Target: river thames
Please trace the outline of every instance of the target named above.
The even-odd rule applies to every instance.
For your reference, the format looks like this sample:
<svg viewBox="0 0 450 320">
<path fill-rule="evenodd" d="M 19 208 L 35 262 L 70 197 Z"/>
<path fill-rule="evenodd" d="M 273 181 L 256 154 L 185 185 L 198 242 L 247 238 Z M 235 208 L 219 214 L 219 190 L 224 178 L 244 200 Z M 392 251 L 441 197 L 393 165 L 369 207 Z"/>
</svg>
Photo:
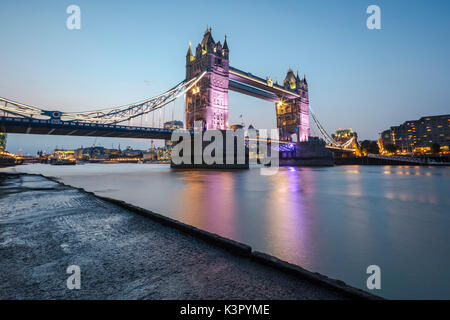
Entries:
<svg viewBox="0 0 450 320">
<path fill-rule="evenodd" d="M 240 171 L 172 171 L 168 165 L 142 164 L 89 164 L 73 166 L 55 166 L 34 164 L 0 170 L 6 172 L 38 173 L 58 178 L 65 183 L 100 195 L 122 200 L 194 226 L 249 245 L 255 250 L 262 251 L 315 272 L 344 281 L 350 285 L 369 291 L 366 286 L 366 270 L 369 265 L 378 265 L 381 269 L 381 290 L 371 290 L 374 294 L 396 299 L 450 299 L 450 278 L 447 273 L 450 268 L 450 168 L 394 166 L 339 166 L 323 168 L 281 168 L 277 174 L 263 177 L 258 168 Z"/>
</svg>

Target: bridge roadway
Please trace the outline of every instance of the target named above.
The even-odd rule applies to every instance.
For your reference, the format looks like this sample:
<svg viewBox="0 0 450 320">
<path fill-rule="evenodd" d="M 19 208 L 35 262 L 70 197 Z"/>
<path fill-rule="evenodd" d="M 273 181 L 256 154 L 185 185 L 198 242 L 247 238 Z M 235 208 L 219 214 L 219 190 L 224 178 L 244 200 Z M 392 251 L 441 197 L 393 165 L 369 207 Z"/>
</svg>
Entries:
<svg viewBox="0 0 450 320">
<path fill-rule="evenodd" d="M 10 133 L 29 134 L 52 135 L 87 136 L 106 137 L 129 138 L 156 139 L 160 139 L 169 140 L 171 137 L 172 129 L 154 128 L 106 124 L 85 123 L 70 121 L 33 119 L 12 117 L 6 117 L 2 116 L 0 119 L 0 128 L 2 132 Z"/>
<path fill-rule="evenodd" d="M 103 137 L 124 138 L 157 139 L 170 140 L 173 130 L 168 129 L 118 125 L 107 124 L 84 123 L 72 121 L 32 119 L 26 118 L 10 117 L 0 116 L 0 131 L 7 133 L 27 134 L 48 135 L 83 136 Z M 339 150 L 343 152 L 354 152 L 354 149 L 342 149 L 326 145 L 327 148 L 332 149 Z M 289 142 L 278 141 L 278 143 L 284 144 Z"/>
</svg>

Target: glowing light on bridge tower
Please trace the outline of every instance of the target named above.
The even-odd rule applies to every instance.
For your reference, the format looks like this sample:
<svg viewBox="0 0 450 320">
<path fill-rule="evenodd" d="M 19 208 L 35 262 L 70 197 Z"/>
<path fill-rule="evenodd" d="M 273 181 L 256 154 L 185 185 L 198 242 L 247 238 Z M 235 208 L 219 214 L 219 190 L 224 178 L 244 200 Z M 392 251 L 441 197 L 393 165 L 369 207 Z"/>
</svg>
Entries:
<svg viewBox="0 0 450 320">
<path fill-rule="evenodd" d="M 224 45 L 220 41 L 216 43 L 213 38 L 211 33 L 212 29 L 207 27 L 201 42 L 197 45 L 194 56 L 190 44 L 186 57 L 186 79 L 189 80 L 197 76 L 202 72 L 207 70 L 206 75 L 201 79 L 196 88 L 186 93 L 186 122 L 187 128 L 191 128 L 195 121 L 202 121 L 202 126 L 206 129 L 227 129 L 228 125 L 228 97 L 229 75 L 229 51 L 225 35 Z"/>
<path fill-rule="evenodd" d="M 307 141 L 310 134 L 309 111 L 309 107 L 308 86 L 305 75 L 301 80 L 298 74 L 294 75 L 294 71 L 290 68 L 282 85 L 288 90 L 294 91 L 301 97 L 293 99 L 284 100 L 280 97 L 280 101 L 276 103 L 277 127 L 279 127 L 280 139 L 286 141 L 292 141 L 292 137 L 295 133 L 299 142 Z"/>
</svg>

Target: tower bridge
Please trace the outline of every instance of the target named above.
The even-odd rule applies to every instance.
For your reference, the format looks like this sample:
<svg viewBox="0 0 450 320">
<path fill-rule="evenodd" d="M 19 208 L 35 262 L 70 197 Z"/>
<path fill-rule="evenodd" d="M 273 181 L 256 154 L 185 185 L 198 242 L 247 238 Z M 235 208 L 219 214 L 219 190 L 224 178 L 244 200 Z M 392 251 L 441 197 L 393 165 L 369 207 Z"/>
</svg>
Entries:
<svg viewBox="0 0 450 320">
<path fill-rule="evenodd" d="M 307 141 L 310 133 L 309 116 L 308 86 L 306 78 L 300 79 L 290 68 L 282 86 L 274 82 L 271 78 L 264 79 L 230 66 L 229 49 L 226 37 L 223 44 L 214 41 L 211 28 L 207 28 L 201 42 L 197 45 L 194 56 L 190 43 L 186 56 L 186 79 L 191 80 L 204 70 L 207 70 L 206 76 L 198 83 L 195 90 L 187 93 L 186 98 L 186 120 L 188 128 L 192 127 L 195 121 L 201 121 L 205 129 L 228 129 L 228 91 L 232 90 L 266 100 L 274 102 L 280 139 L 284 141 L 291 141 L 294 135 L 301 141 Z"/>
<path fill-rule="evenodd" d="M 281 85 L 269 77 L 265 79 L 230 66 L 230 52 L 226 37 L 223 43 L 214 41 L 211 28 L 207 28 L 200 43 L 196 46 L 194 55 L 190 42 L 186 57 L 186 78 L 175 86 L 162 94 L 139 102 L 113 108 L 98 108 L 92 111 L 76 112 L 66 112 L 31 106 L 5 98 L 0 98 L 0 130 L 7 133 L 41 134 L 56 135 L 85 136 L 154 139 L 170 139 L 172 130 L 151 126 L 142 126 L 143 118 L 147 121 L 149 116 L 153 117 L 171 103 L 185 96 L 185 119 L 187 129 L 191 129 L 195 123 L 201 123 L 204 130 L 229 129 L 228 117 L 229 109 L 228 94 L 230 90 L 275 103 L 274 104 L 279 132 L 280 142 L 307 141 L 310 134 L 310 114 L 328 145 L 333 148 L 350 149 L 352 144 L 342 145 L 333 140 L 325 131 L 309 106 L 309 92 L 306 77 L 301 78 L 290 69 Z M 141 119 L 141 125 L 136 127 L 129 124 L 134 119 Z"/>
</svg>

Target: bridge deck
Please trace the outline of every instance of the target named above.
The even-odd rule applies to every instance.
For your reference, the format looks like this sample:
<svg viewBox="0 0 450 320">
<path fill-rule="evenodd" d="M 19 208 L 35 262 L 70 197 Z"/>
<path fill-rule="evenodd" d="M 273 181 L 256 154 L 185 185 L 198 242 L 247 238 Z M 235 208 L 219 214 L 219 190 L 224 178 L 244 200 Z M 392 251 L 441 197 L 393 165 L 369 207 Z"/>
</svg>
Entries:
<svg viewBox="0 0 450 320">
<path fill-rule="evenodd" d="M 279 98 L 274 94 L 270 92 L 265 91 L 258 88 L 252 87 L 246 84 L 230 79 L 229 84 L 229 90 L 230 90 L 245 94 L 258 98 L 273 102 L 278 102 Z"/>
<path fill-rule="evenodd" d="M 3 132 L 10 133 L 30 134 L 53 135 L 89 136 L 104 137 L 132 138 L 153 139 L 160 139 L 169 140 L 173 131 L 169 129 L 114 125 L 104 124 L 82 123 L 70 121 L 61 121 L 19 118 L 11 117 L 0 117 L 0 128 Z"/>
</svg>

